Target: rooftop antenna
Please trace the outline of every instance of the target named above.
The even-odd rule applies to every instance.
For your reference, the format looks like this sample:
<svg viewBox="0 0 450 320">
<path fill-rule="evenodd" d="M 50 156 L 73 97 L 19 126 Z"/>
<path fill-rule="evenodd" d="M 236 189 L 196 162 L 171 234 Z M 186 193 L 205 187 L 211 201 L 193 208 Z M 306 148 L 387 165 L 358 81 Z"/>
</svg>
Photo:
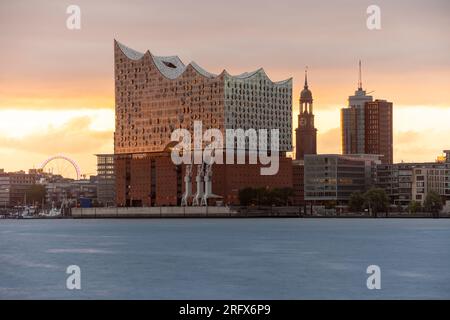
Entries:
<svg viewBox="0 0 450 320">
<path fill-rule="evenodd" d="M 359 75 L 358 86 L 358 90 L 362 90 L 362 77 L 361 64 L 361 60 L 359 60 Z"/>
</svg>

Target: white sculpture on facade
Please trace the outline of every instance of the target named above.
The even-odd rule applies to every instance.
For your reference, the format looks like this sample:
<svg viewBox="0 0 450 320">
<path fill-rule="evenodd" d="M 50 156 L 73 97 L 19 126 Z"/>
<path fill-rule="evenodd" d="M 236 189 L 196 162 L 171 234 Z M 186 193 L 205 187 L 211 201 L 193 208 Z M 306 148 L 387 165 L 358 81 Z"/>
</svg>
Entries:
<svg viewBox="0 0 450 320">
<path fill-rule="evenodd" d="M 194 206 L 200 206 L 202 202 L 202 198 L 204 194 L 204 179 L 203 181 L 204 173 L 204 164 L 200 164 L 202 165 L 197 165 L 197 172 L 196 179 L 197 191 L 194 197 L 192 204 Z"/>
<path fill-rule="evenodd" d="M 185 185 L 185 191 L 181 200 L 181 206 L 187 206 L 189 205 L 189 201 L 192 195 L 192 165 L 187 165 L 186 167 L 186 171 L 184 179 Z"/>
<path fill-rule="evenodd" d="M 203 206 L 207 206 L 208 204 L 208 200 L 212 195 L 212 165 L 208 164 L 207 164 L 205 168 L 204 178 L 205 184 L 205 191 L 201 201 L 201 205 Z"/>
</svg>

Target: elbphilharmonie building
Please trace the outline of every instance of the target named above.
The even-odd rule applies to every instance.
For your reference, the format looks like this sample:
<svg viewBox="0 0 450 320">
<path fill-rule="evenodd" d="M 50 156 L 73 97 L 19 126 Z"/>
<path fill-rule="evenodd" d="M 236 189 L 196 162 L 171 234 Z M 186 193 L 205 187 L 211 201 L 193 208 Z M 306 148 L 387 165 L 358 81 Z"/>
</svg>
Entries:
<svg viewBox="0 0 450 320">
<path fill-rule="evenodd" d="M 224 70 L 219 74 L 214 74 L 205 70 L 194 62 L 185 65 L 178 56 L 156 56 L 149 52 L 141 53 L 114 40 L 115 102 L 116 118 L 115 122 L 114 147 L 116 170 L 116 200 L 118 205 L 178 205 L 185 191 L 184 182 L 185 170 L 184 166 L 174 166 L 167 151 L 173 130 L 180 128 L 193 132 L 194 121 L 201 121 L 204 129 L 214 128 L 220 130 L 225 137 L 225 129 L 279 129 L 280 168 L 278 174 L 273 176 L 260 176 L 259 171 L 260 165 L 223 165 L 215 164 L 212 180 L 213 192 L 223 198 L 226 203 L 236 202 L 239 189 L 248 186 L 281 187 L 290 187 L 292 183 L 290 160 L 284 155 L 292 150 L 292 79 L 276 82 L 271 81 L 262 68 L 255 71 L 233 76 Z"/>
</svg>

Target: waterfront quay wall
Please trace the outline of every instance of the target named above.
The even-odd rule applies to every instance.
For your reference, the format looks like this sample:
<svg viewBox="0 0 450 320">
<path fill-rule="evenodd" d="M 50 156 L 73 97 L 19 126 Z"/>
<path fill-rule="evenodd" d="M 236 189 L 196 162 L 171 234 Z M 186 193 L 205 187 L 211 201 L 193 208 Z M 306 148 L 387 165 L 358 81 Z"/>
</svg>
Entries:
<svg viewBox="0 0 450 320">
<path fill-rule="evenodd" d="M 204 217 L 212 218 L 216 217 L 221 218 L 233 217 L 237 218 L 254 217 L 298 217 L 300 212 L 298 207 L 268 207 L 264 208 L 250 207 L 246 208 L 240 207 L 217 207 L 213 206 L 203 207 L 184 207 L 168 206 L 166 207 L 112 207 L 104 208 L 100 207 L 94 208 L 71 208 L 71 214 L 72 218 L 185 218 L 206 218 Z"/>
<path fill-rule="evenodd" d="M 74 218 L 164 218 L 201 217 L 231 217 L 239 215 L 237 211 L 226 207 L 113 207 L 103 208 L 97 207 L 99 208 L 72 208 L 71 216 Z"/>
<path fill-rule="evenodd" d="M 71 213 L 66 217 L 77 218 L 178 218 L 260 218 L 283 217 L 287 218 L 291 217 L 312 218 L 412 218 L 433 218 L 432 213 L 418 213 L 398 212 L 380 213 L 376 216 L 371 215 L 367 212 L 352 213 L 350 212 L 341 213 L 332 211 L 316 212 L 311 213 L 309 210 L 304 211 L 303 207 L 290 206 L 282 207 L 241 207 L 237 206 L 225 207 L 216 207 L 212 206 L 206 207 L 184 207 L 169 206 L 165 207 L 116 207 L 76 208 L 71 208 Z M 440 213 L 439 218 L 450 218 L 450 213 Z"/>
</svg>

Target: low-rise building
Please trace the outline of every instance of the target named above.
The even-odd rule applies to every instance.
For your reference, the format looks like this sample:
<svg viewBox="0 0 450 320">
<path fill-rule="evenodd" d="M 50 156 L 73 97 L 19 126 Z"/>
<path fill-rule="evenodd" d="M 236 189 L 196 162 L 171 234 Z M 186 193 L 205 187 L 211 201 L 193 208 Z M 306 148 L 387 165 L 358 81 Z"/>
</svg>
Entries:
<svg viewBox="0 0 450 320">
<path fill-rule="evenodd" d="M 392 204 L 398 206 L 408 206 L 412 199 L 412 179 L 413 169 L 415 164 L 411 163 L 399 163 L 395 164 L 383 164 L 377 165 L 376 171 L 376 186 L 385 190 Z"/>
<path fill-rule="evenodd" d="M 36 183 L 36 176 L 32 174 L 26 174 L 24 171 L 7 173 L 3 170 L 0 174 L 0 206 L 5 207 L 10 207 L 25 204 L 26 200 L 26 193 L 32 185 Z"/>
<path fill-rule="evenodd" d="M 427 195 L 430 191 L 436 192 L 441 195 L 444 201 L 450 200 L 450 189 L 449 185 L 450 169 L 450 164 L 436 164 L 431 167 L 418 167 L 413 169 L 412 199 L 422 204 L 422 206 Z"/>
<path fill-rule="evenodd" d="M 293 160 L 292 163 L 292 169 L 293 177 L 292 181 L 293 189 L 293 205 L 299 206 L 303 206 L 305 204 L 304 189 L 304 160 Z"/>
<path fill-rule="evenodd" d="M 405 207 L 409 205 L 412 200 L 423 203 L 428 192 L 432 190 L 440 194 L 444 201 L 450 201 L 450 151 L 447 150 L 443 152 L 447 155 L 443 157 L 438 157 L 438 161 L 434 162 L 412 163 L 381 164 L 376 167 L 376 183 L 377 187 L 383 188 L 390 198 L 391 204 Z"/>
<path fill-rule="evenodd" d="M 115 206 L 116 191 L 115 186 L 116 180 L 114 166 L 114 154 L 97 154 L 97 192 L 97 196 L 99 204 L 106 206 Z"/>
<path fill-rule="evenodd" d="M 66 179 L 56 182 L 50 182 L 45 185 L 46 189 L 46 202 L 56 206 L 60 206 L 64 202 L 79 203 L 81 199 L 88 199 L 93 202 L 97 202 L 97 183 L 93 179 L 87 180 L 76 180 Z"/>
<path fill-rule="evenodd" d="M 5 207 L 10 206 L 10 192 L 11 186 L 10 179 L 9 175 L 5 174 L 4 172 L 0 172 L 0 206 Z"/>
<path fill-rule="evenodd" d="M 374 185 L 375 173 L 377 164 L 381 163 L 379 155 L 356 154 L 352 155 L 326 154 L 321 154 L 317 155 L 305 155 L 304 170 L 304 180 L 305 200 L 318 202 L 329 201 L 335 201 L 341 204 L 346 204 L 349 200 L 352 193 L 357 192 L 364 192 Z"/>
</svg>

